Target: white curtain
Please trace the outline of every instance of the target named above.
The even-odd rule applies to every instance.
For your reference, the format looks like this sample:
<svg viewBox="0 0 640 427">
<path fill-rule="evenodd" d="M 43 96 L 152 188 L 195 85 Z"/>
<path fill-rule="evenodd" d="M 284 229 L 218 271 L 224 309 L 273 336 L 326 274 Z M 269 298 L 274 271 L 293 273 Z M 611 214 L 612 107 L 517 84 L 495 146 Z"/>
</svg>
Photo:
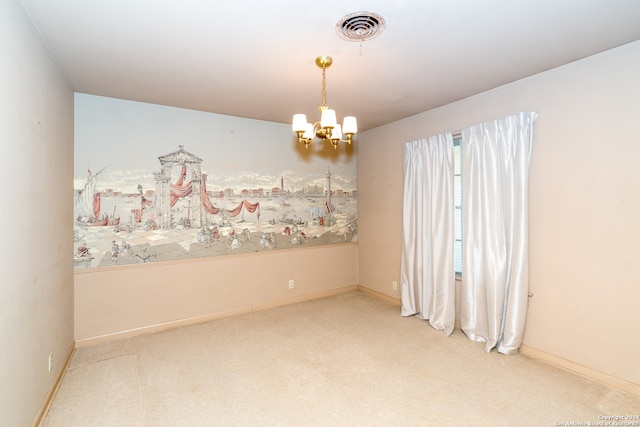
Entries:
<svg viewBox="0 0 640 427">
<path fill-rule="evenodd" d="M 429 320 L 430 326 L 443 331 L 448 335 L 452 333 L 455 321 L 454 296 L 455 292 L 454 251 L 454 183 L 453 136 L 449 133 L 407 143 L 404 147 L 404 186 L 402 252 L 401 259 L 401 316 L 415 315 L 420 318 Z"/>
<path fill-rule="evenodd" d="M 501 354 L 516 354 L 522 341 L 528 301 L 528 179 L 532 140 L 532 126 L 538 114 L 531 112 L 524 112 L 506 118 L 470 127 L 462 131 L 461 153 L 462 159 L 462 193 L 463 251 L 460 318 L 461 328 L 470 339 L 486 343 L 485 349 L 488 353 L 495 347 Z"/>
</svg>

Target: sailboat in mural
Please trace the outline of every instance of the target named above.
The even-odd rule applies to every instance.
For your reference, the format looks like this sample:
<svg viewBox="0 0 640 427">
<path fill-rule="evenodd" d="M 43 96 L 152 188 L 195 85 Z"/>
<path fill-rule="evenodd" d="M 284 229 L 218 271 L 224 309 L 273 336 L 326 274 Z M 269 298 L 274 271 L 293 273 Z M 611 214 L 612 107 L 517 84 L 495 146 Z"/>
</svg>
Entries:
<svg viewBox="0 0 640 427">
<path fill-rule="evenodd" d="M 115 207 L 112 220 L 108 214 L 101 212 L 101 199 L 100 192 L 96 191 L 97 184 L 99 175 L 106 169 L 106 167 L 93 174 L 89 168 L 87 179 L 84 188 L 78 191 L 76 202 L 80 213 L 76 219 L 78 224 L 88 226 L 105 226 L 118 225 L 120 221 L 119 217 L 115 215 Z"/>
</svg>

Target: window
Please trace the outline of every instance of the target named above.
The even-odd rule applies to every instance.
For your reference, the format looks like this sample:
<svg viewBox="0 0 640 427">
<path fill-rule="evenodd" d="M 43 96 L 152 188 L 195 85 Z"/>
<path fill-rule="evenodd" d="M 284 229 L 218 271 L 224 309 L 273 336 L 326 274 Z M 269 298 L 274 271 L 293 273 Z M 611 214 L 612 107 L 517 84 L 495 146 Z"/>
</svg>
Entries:
<svg viewBox="0 0 640 427">
<path fill-rule="evenodd" d="M 454 255 L 454 265 L 456 275 L 461 275 L 462 271 L 462 193 L 461 170 L 461 134 L 454 134 L 453 138 L 454 142 L 454 198 L 455 212 L 454 210 L 455 228 Z"/>
</svg>

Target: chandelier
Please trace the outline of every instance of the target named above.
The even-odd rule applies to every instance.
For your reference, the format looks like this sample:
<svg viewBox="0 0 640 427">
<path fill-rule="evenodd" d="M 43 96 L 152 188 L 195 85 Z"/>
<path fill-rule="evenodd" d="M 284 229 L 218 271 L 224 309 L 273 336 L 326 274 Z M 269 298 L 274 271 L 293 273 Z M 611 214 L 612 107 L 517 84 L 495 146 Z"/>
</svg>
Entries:
<svg viewBox="0 0 640 427">
<path fill-rule="evenodd" d="M 335 110 L 329 108 L 326 104 L 326 70 L 332 63 L 332 58 L 328 56 L 320 56 L 315 59 L 316 65 L 322 69 L 322 104 L 319 108 L 321 115 L 320 121 L 313 124 L 308 122 L 305 114 L 297 114 L 293 115 L 292 128 L 297 135 L 299 143 L 304 143 L 306 148 L 313 142 L 314 137 L 322 141 L 330 141 L 334 148 L 337 148 L 339 142 L 351 143 L 353 139 L 353 135 L 357 133 L 357 122 L 355 116 L 345 116 L 342 126 L 337 123 Z"/>
</svg>

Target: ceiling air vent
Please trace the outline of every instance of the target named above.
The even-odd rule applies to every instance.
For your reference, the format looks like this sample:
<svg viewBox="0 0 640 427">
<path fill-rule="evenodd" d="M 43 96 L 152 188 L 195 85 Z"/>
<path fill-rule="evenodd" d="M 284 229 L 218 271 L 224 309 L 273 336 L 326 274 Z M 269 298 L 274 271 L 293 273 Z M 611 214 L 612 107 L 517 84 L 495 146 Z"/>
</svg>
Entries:
<svg viewBox="0 0 640 427">
<path fill-rule="evenodd" d="M 385 27 L 385 21 L 380 15 L 369 12 L 357 12 L 345 16 L 336 24 L 336 32 L 340 38 L 349 41 L 360 42 L 372 39 L 381 34 Z"/>
</svg>

